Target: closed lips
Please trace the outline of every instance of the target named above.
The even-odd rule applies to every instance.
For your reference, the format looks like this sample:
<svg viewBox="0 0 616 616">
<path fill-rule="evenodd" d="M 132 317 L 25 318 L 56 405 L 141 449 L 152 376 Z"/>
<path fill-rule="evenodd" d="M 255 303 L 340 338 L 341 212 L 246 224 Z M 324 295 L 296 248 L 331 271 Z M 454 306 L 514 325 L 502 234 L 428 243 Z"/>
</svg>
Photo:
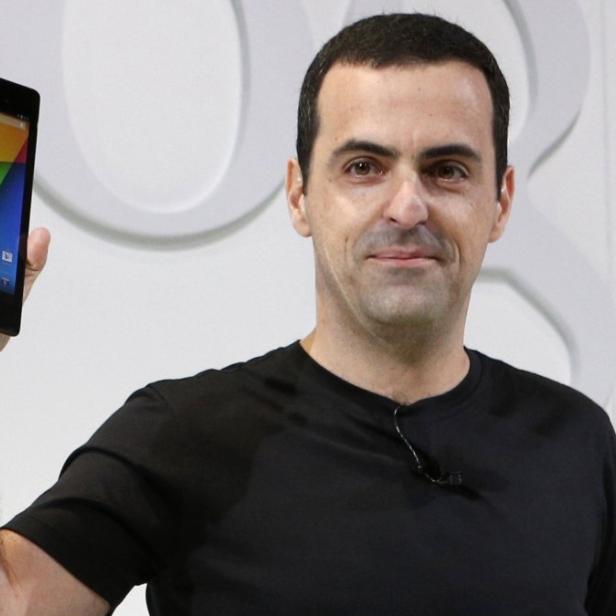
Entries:
<svg viewBox="0 0 616 616">
<path fill-rule="evenodd" d="M 414 259 L 437 259 L 436 254 L 433 252 L 420 249 L 415 249 L 411 250 L 407 249 L 385 249 L 387 250 L 378 251 L 370 255 L 368 258 L 383 259 L 409 260 Z"/>
</svg>

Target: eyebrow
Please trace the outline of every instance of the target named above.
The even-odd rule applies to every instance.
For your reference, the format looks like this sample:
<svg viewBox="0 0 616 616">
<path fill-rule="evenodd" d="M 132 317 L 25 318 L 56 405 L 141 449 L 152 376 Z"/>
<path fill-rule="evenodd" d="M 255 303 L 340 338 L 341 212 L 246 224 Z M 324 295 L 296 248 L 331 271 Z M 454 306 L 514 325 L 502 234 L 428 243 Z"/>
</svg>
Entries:
<svg viewBox="0 0 616 616">
<path fill-rule="evenodd" d="M 480 164 L 482 160 L 480 153 L 473 148 L 463 143 L 452 143 L 439 146 L 432 147 L 422 151 L 419 156 L 419 159 L 423 160 L 427 160 L 449 156 L 457 156 L 473 160 Z"/>
<path fill-rule="evenodd" d="M 333 151 L 330 160 L 334 160 L 338 157 L 343 154 L 355 152 L 365 152 L 389 158 L 397 158 L 400 156 L 400 152 L 396 148 L 379 144 L 368 140 L 349 139 Z"/>
<path fill-rule="evenodd" d="M 399 150 L 392 146 L 386 146 L 367 140 L 349 139 L 333 151 L 330 160 L 334 160 L 342 154 L 357 152 L 365 152 L 392 159 L 398 158 L 401 154 Z M 428 148 L 420 152 L 418 158 L 423 161 L 449 156 L 460 156 L 481 163 L 482 159 L 478 151 L 464 143 L 452 143 Z"/>
</svg>

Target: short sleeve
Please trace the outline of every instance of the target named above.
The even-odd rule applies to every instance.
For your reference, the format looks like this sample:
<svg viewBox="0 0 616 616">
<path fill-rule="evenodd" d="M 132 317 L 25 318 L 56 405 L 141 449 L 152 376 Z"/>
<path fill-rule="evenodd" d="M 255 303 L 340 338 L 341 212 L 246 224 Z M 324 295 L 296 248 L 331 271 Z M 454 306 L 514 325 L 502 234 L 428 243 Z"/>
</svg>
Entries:
<svg viewBox="0 0 616 616">
<path fill-rule="evenodd" d="M 150 386 L 132 395 L 123 407 L 108 419 L 88 442 L 71 454 L 63 468 L 58 482 L 35 501 L 30 507 L 7 523 L 4 527 L 20 534 L 35 543 L 76 577 L 115 607 L 133 586 L 143 583 L 154 577 L 172 551 L 176 495 L 172 461 L 182 445 L 173 411 L 154 387 Z"/>
</svg>

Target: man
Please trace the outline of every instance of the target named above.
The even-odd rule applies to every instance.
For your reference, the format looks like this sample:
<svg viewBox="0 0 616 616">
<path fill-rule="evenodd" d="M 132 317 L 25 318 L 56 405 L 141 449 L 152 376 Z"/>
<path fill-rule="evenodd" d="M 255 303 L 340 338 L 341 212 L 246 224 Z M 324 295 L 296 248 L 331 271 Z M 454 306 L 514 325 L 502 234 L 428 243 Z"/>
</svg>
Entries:
<svg viewBox="0 0 616 616">
<path fill-rule="evenodd" d="M 149 611 L 158 615 L 237 614 L 590 615 L 616 614 L 615 437 L 606 414 L 579 392 L 463 348 L 463 334 L 470 293 L 488 243 L 501 237 L 510 214 L 515 172 L 507 164 L 508 90 L 492 54 L 468 32 L 438 18 L 418 14 L 371 17 L 343 30 L 320 51 L 307 73 L 300 96 L 297 159 L 288 162 L 286 187 L 293 226 L 314 243 L 318 323 L 302 341 L 244 363 L 181 380 L 156 383 L 134 394 L 66 464 L 58 484 L 5 526 L 1 614 L 106 614 L 136 584 L 147 582 Z"/>
</svg>

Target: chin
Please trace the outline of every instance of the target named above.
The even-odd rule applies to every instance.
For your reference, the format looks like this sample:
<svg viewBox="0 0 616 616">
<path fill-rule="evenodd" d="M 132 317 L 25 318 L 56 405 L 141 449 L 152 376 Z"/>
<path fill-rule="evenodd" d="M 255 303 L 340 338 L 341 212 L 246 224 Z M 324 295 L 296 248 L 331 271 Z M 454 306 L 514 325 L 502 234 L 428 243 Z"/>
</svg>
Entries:
<svg viewBox="0 0 616 616">
<path fill-rule="evenodd" d="M 407 304 L 402 306 L 372 306 L 364 312 L 365 316 L 374 323 L 383 326 L 391 326 L 401 328 L 420 328 L 422 329 L 431 327 L 442 319 L 442 312 L 436 305 L 432 304 L 428 306 L 409 306 Z"/>
</svg>

